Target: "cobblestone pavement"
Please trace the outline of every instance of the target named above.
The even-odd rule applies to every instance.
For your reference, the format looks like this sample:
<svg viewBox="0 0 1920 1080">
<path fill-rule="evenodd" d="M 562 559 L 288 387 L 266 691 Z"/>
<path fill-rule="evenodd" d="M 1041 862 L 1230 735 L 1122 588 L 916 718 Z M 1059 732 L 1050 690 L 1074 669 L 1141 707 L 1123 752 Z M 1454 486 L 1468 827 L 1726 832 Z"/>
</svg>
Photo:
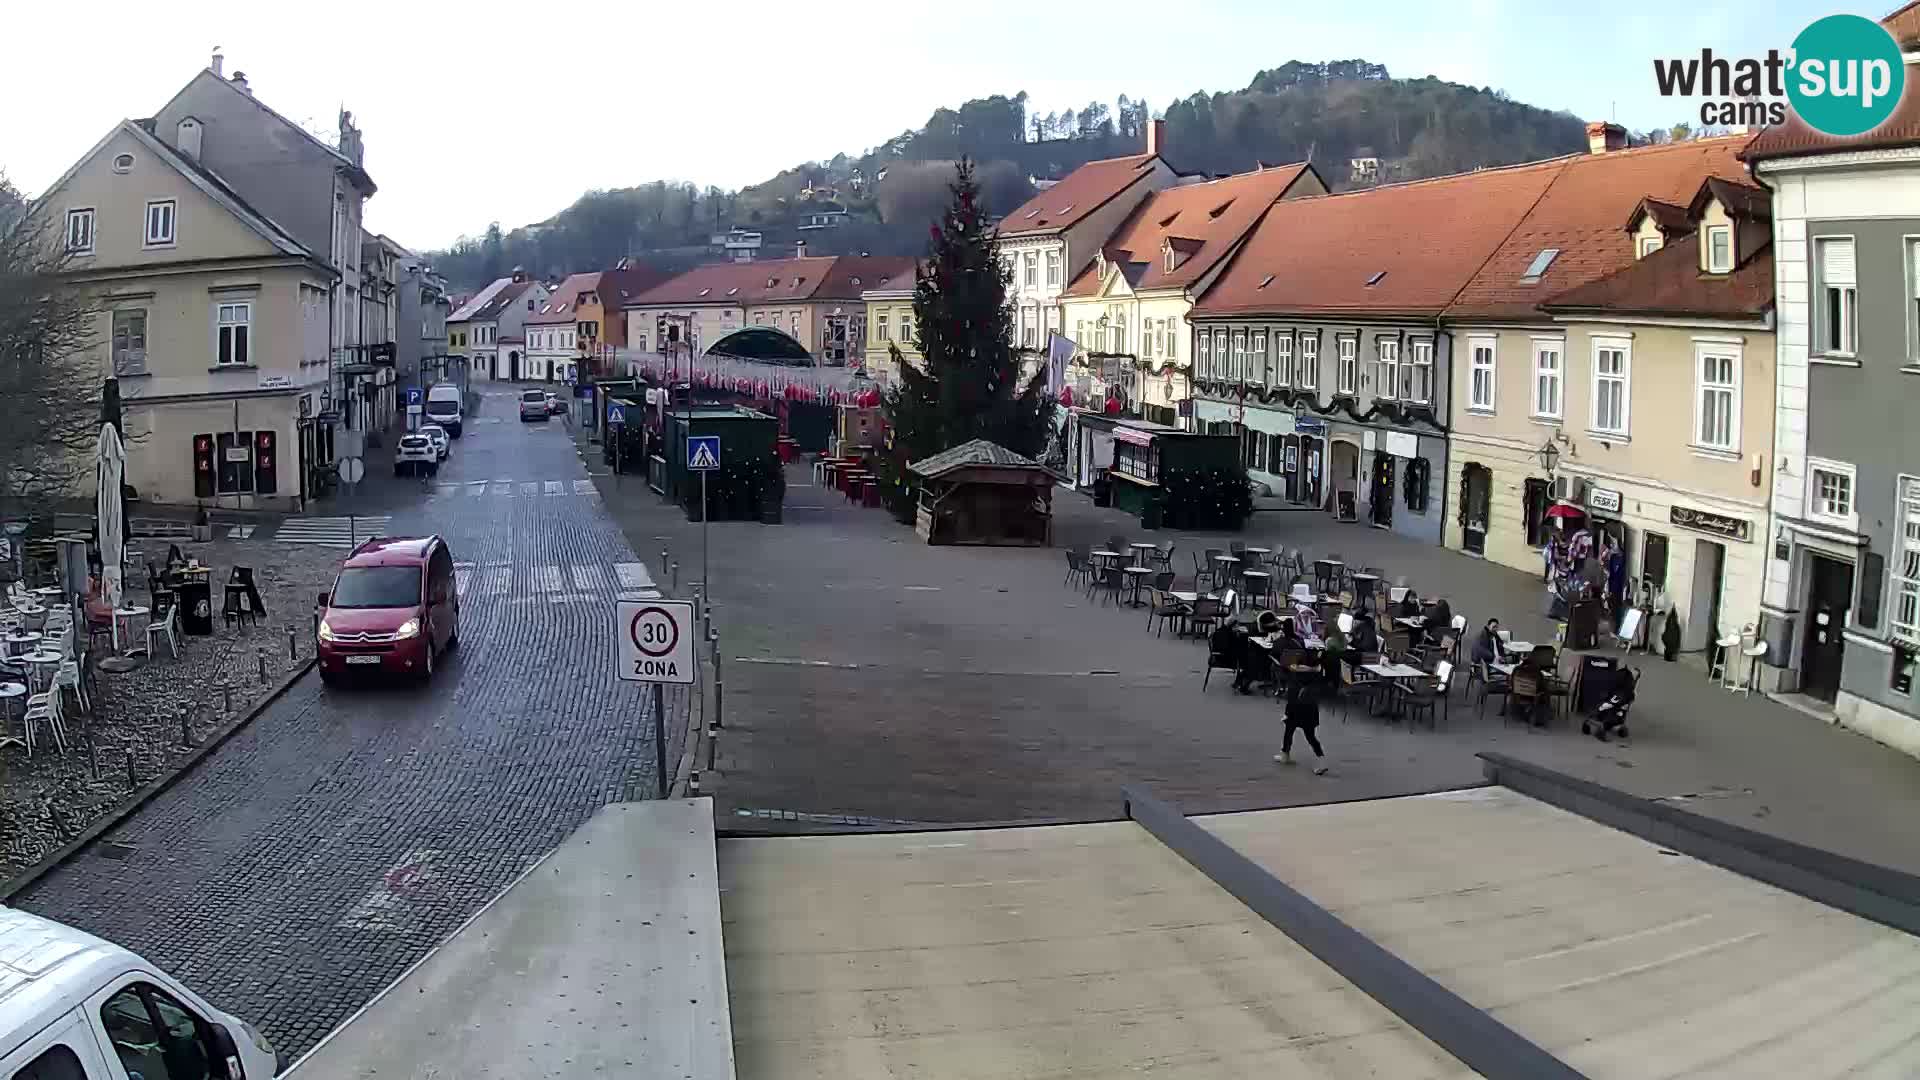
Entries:
<svg viewBox="0 0 1920 1080">
<path fill-rule="evenodd" d="M 66 724 L 77 749 L 62 756 L 45 747 L 30 760 L 20 748 L 0 751 L 0 881 L 11 877 L 61 846 L 74 834 L 113 810 L 134 791 L 194 752 L 181 738 L 179 710 L 187 708 L 189 728 L 197 741 L 263 699 L 300 662 L 311 658 L 310 609 L 313 595 L 325 587 L 336 560 L 327 552 L 247 540 L 216 539 L 212 544 L 185 544 L 185 550 L 214 568 L 214 582 L 223 583 L 234 565 L 252 567 L 270 614 L 261 624 L 228 624 L 216 617 L 211 639 L 177 633 L 178 657 L 170 656 L 162 643 L 157 656 L 128 674 L 97 673 L 98 700 L 92 718 L 71 711 Z M 290 658 L 285 631 L 289 624 L 300 628 L 299 659 Z M 143 549 L 158 559 L 165 545 L 142 540 Z M 130 593 L 138 603 L 148 601 L 142 585 L 135 584 Z M 265 649 L 266 677 L 261 679 L 258 649 Z M 79 749 L 91 736 L 93 755 Z M 231 713 L 223 686 L 232 688 Z"/>
<path fill-rule="evenodd" d="M 1056 549 L 930 548 L 881 511 L 855 508 L 791 469 L 786 525 L 714 524 L 711 535 L 716 623 L 723 633 L 726 725 L 711 786 L 728 821 L 742 809 L 955 822 L 1117 816 L 1120 784 L 1138 781 L 1193 812 L 1401 795 L 1480 782 L 1479 751 L 1498 750 L 1727 821 L 1918 873 L 1909 824 L 1920 807 L 1920 762 L 1761 698 L 1739 698 L 1707 684 L 1699 666 L 1635 654 L 1631 662 L 1645 671 L 1630 745 L 1596 743 L 1563 724 L 1544 734 L 1503 724 L 1496 699 L 1485 716 L 1455 696 L 1438 733 L 1331 713 L 1321 725 L 1332 774 L 1275 766 L 1281 719 L 1272 700 L 1235 697 L 1221 677 L 1202 693 L 1203 646 L 1148 634 L 1143 611 L 1104 605 L 1063 586 L 1065 545 L 1121 533 L 1141 539 L 1138 522 L 1093 506 L 1080 494 L 1056 493 Z M 1426 591 L 1442 591 L 1474 625 L 1495 614 L 1519 636 L 1552 641 L 1538 581 L 1524 573 L 1311 512 L 1259 513 L 1243 539 L 1382 566 Z M 698 559 L 698 529 L 626 477 L 607 500 L 637 546 L 653 546 L 657 535 Z M 1190 572 L 1189 551 L 1227 538 L 1156 533 L 1181 545 L 1176 564 Z"/>
<path fill-rule="evenodd" d="M 523 427 L 515 421 L 511 386 L 488 396 L 433 487 L 375 473 L 361 499 L 390 514 L 395 533 L 437 531 L 454 549 L 462 599 L 462 644 L 427 687 L 324 688 L 310 675 L 184 779 L 84 853 L 15 899 L 20 906 L 101 934 L 143 954 L 263 1029 L 290 1057 L 311 1046 L 608 801 L 650 797 L 655 785 L 651 721 L 638 687 L 616 682 L 612 672 L 614 584 L 637 562 L 593 491 L 562 420 Z M 253 539 L 274 544 L 274 530 L 262 528 Z"/>
</svg>

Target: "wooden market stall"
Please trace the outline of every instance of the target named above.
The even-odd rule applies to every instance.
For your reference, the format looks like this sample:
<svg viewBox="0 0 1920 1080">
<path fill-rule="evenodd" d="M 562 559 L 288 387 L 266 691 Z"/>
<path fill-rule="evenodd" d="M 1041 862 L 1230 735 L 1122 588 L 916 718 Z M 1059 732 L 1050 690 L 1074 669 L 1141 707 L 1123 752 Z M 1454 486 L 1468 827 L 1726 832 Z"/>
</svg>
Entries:
<svg viewBox="0 0 1920 1080">
<path fill-rule="evenodd" d="M 1056 479 L 1053 473 L 1038 462 L 986 440 L 974 440 L 908 466 L 920 490 L 915 532 L 929 543 L 1023 546 L 1051 546 L 1051 495 Z"/>
</svg>

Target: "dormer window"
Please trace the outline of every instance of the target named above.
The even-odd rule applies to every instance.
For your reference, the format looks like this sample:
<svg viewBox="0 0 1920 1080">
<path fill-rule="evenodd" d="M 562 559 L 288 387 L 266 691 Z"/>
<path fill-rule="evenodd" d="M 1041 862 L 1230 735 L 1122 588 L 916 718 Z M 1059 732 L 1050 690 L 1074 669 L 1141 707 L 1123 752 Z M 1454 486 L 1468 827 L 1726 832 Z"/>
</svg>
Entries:
<svg viewBox="0 0 1920 1080">
<path fill-rule="evenodd" d="M 1539 282 L 1560 252 L 1558 248 L 1545 248 L 1538 252 L 1534 258 L 1526 268 L 1520 279 L 1521 284 L 1533 284 Z"/>
<path fill-rule="evenodd" d="M 1733 267 L 1733 239 L 1731 226 L 1722 225 L 1707 227 L 1703 232 L 1703 241 L 1706 246 L 1706 267 L 1708 273 L 1728 273 Z"/>
<path fill-rule="evenodd" d="M 1663 238 L 1657 234 L 1639 238 L 1637 248 L 1637 258 L 1644 258 L 1658 250 L 1663 246 Z"/>
<path fill-rule="evenodd" d="M 1172 247 L 1169 245 L 1163 248 L 1164 262 L 1164 273 L 1171 273 L 1175 268 L 1175 253 Z"/>
</svg>

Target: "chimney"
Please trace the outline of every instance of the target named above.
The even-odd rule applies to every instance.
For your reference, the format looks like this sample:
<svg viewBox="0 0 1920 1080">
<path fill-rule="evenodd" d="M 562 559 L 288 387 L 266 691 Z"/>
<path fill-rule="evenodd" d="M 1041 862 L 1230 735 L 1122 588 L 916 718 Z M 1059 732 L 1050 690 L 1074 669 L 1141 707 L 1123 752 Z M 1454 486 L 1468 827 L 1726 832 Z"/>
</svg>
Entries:
<svg viewBox="0 0 1920 1080">
<path fill-rule="evenodd" d="M 806 254 L 806 242 L 803 238 L 796 242 L 796 258 L 804 258 Z"/>
<path fill-rule="evenodd" d="M 524 268 L 520 266 L 514 266 L 511 271 L 511 280 L 516 283 L 527 281 L 527 277 Z"/>
<path fill-rule="evenodd" d="M 233 85 L 243 93 L 251 96 L 250 86 L 244 72 L 236 71 L 230 80 Z"/>
<path fill-rule="evenodd" d="M 224 56 L 217 45 L 212 54 L 210 65 L 210 71 L 217 77 L 224 77 Z"/>
<path fill-rule="evenodd" d="M 1145 154 L 1150 155 L 1157 155 L 1163 152 L 1165 148 L 1165 119 L 1152 119 L 1147 123 Z"/>
<path fill-rule="evenodd" d="M 1586 131 L 1590 152 L 1597 154 L 1620 150 L 1626 148 L 1628 141 L 1626 129 L 1620 125 L 1606 122 L 1591 122 L 1586 125 Z"/>
<path fill-rule="evenodd" d="M 182 154 L 192 160 L 199 160 L 201 155 L 203 128 L 199 121 L 192 117 L 187 117 L 178 122 L 174 147 Z"/>
</svg>

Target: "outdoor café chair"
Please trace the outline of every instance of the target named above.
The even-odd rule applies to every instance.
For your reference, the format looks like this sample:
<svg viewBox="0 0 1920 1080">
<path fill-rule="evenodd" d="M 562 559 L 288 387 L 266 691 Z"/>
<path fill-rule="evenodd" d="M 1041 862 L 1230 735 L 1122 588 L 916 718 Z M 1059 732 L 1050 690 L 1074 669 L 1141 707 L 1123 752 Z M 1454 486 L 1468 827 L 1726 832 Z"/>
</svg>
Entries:
<svg viewBox="0 0 1920 1080">
<path fill-rule="evenodd" d="M 1547 689 L 1539 672 L 1520 668 L 1508 681 L 1508 691 L 1507 708 L 1503 711 L 1510 718 L 1516 715 L 1516 708 L 1523 722 L 1530 724 L 1542 705 L 1551 706 Z"/>
<path fill-rule="evenodd" d="M 155 638 L 164 637 L 169 647 L 169 657 L 178 658 L 176 631 L 178 619 L 178 609 L 171 594 L 163 593 L 157 597 L 146 633 L 149 656 L 156 655 Z"/>
<path fill-rule="evenodd" d="M 1195 569 L 1195 591 L 1203 591 L 1211 586 L 1213 580 L 1214 566 L 1211 560 L 1213 549 L 1209 549 L 1205 556 L 1195 553 L 1190 553 Z"/>
<path fill-rule="evenodd" d="M 1067 567 L 1067 573 L 1062 585 L 1079 583 L 1084 585 L 1089 572 L 1087 557 L 1080 550 L 1070 548 L 1065 552 Z"/>
<path fill-rule="evenodd" d="M 1112 534 L 1107 541 L 1107 550 L 1120 553 L 1124 555 L 1129 551 L 1130 545 L 1128 538 L 1121 534 Z"/>
<path fill-rule="evenodd" d="M 1193 614 L 1194 608 L 1174 597 L 1165 589 L 1156 586 L 1149 589 L 1149 605 L 1148 626 L 1155 631 L 1155 637 L 1160 637 L 1168 621 L 1180 622 Z"/>
<path fill-rule="evenodd" d="M 1184 620 L 1187 631 L 1204 636 L 1226 616 L 1226 609 L 1219 599 L 1207 596 L 1201 596 L 1191 606 Z"/>
<path fill-rule="evenodd" d="M 1205 691 L 1212 671 L 1217 669 L 1237 672 L 1237 667 L 1232 658 L 1213 649 L 1210 635 L 1208 641 L 1208 652 L 1205 667 L 1203 671 L 1203 694 Z"/>
<path fill-rule="evenodd" d="M 1403 706 L 1406 711 L 1410 731 L 1416 717 L 1422 712 L 1426 713 L 1432 726 L 1437 730 L 1436 709 L 1444 709 L 1450 715 L 1449 688 L 1454 667 L 1450 662 L 1442 660 L 1437 667 L 1432 681 L 1419 680 L 1402 687 L 1400 691 Z"/>
<path fill-rule="evenodd" d="M 1168 541 L 1157 548 L 1153 554 L 1148 557 L 1152 565 L 1156 565 L 1170 572 L 1172 559 L 1175 549 L 1175 543 Z"/>
<path fill-rule="evenodd" d="M 1468 699 L 1472 698 L 1473 690 L 1476 684 L 1481 688 L 1477 704 L 1480 716 L 1484 716 L 1486 701 L 1489 696 L 1496 695 L 1503 697 L 1502 712 L 1506 711 L 1506 696 L 1510 691 L 1510 684 L 1505 676 L 1490 670 L 1484 662 L 1476 662 L 1471 667 L 1465 693 Z"/>
<path fill-rule="evenodd" d="M 36 740 L 34 734 L 36 726 L 43 725 L 47 727 L 60 753 L 64 754 L 67 748 L 67 735 L 60 707 L 60 690 L 56 683 L 46 691 L 29 697 L 24 720 L 24 727 L 28 756 L 33 754 Z"/>
<path fill-rule="evenodd" d="M 1092 574 L 1088 591 L 1089 599 L 1096 591 L 1109 594 L 1117 605 L 1120 601 L 1120 595 L 1125 586 L 1124 576 L 1119 567 L 1106 566 L 1098 568 Z"/>
</svg>

